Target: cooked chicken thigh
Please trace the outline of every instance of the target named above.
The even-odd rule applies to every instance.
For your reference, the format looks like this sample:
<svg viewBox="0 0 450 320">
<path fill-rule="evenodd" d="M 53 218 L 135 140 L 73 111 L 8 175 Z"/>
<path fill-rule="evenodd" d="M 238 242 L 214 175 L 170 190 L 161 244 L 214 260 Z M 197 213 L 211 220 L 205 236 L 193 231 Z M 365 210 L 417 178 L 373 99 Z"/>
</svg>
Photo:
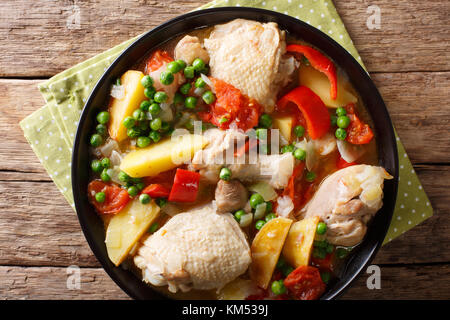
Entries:
<svg viewBox="0 0 450 320">
<path fill-rule="evenodd" d="M 220 288 L 246 271 L 251 261 L 249 245 L 244 234 L 231 214 L 217 214 L 212 204 L 204 207 L 176 215 L 169 220 L 162 228 L 145 240 L 134 259 L 136 266 L 142 270 L 143 280 L 157 286 L 168 285 L 169 291 L 174 292 L 181 290 L 185 292 L 191 289 L 199 289 L 204 290 Z"/>
<path fill-rule="evenodd" d="M 331 244 L 346 246 L 352 246 L 358 244 L 363 238 L 367 229 L 367 224 L 373 216 L 382 206 L 383 190 L 382 191 L 384 179 L 393 179 L 382 167 L 366 165 L 355 165 L 337 171 L 325 179 L 322 183 L 312 199 L 303 210 L 304 217 L 318 216 L 328 225 L 327 239 Z"/>
<path fill-rule="evenodd" d="M 203 41 L 210 57 L 211 76 L 222 80 L 240 89 L 242 93 L 256 100 L 264 107 L 266 112 L 272 111 L 275 105 L 277 93 L 294 69 L 294 59 L 281 57 L 285 52 L 286 45 L 284 32 L 280 31 L 276 23 L 262 23 L 241 19 L 237 19 L 228 23 L 215 26 L 209 37 Z"/>
<path fill-rule="evenodd" d="M 209 56 L 206 50 L 202 46 L 198 37 L 192 36 L 187 35 L 180 40 L 177 44 L 174 50 L 175 56 L 175 60 L 180 60 L 178 59 L 184 60 L 187 64 L 191 64 L 197 58 L 201 58 L 205 63 L 209 63 Z"/>
</svg>

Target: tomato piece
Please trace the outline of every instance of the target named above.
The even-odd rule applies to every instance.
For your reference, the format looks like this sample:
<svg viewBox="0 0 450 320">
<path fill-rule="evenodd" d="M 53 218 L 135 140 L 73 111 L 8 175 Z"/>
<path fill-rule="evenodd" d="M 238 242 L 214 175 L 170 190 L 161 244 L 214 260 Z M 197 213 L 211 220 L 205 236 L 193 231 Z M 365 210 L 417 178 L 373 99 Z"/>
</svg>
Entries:
<svg viewBox="0 0 450 320">
<path fill-rule="evenodd" d="M 169 201 L 180 202 L 195 202 L 197 195 L 199 187 L 200 174 L 197 172 L 190 171 L 178 168 L 176 172 L 173 185 L 168 198 Z"/>
<path fill-rule="evenodd" d="M 317 258 L 313 256 L 311 258 L 311 263 L 322 271 L 324 271 L 332 273 L 334 269 L 334 261 L 335 255 L 334 251 L 331 253 L 326 255 L 324 259 Z"/>
<path fill-rule="evenodd" d="M 305 56 L 308 60 L 313 68 L 323 73 L 328 77 L 330 84 L 330 96 L 334 101 L 337 97 L 337 77 L 336 68 L 333 62 L 319 51 L 315 49 L 308 46 L 301 45 L 295 44 L 291 44 L 286 47 L 287 52 L 292 52 L 299 53 Z"/>
<path fill-rule="evenodd" d="M 94 180 L 89 183 L 88 188 L 88 196 L 91 203 L 96 209 L 99 214 L 115 214 L 119 212 L 126 206 L 130 199 L 127 191 L 114 184 L 108 184 L 98 180 Z M 95 194 L 99 192 L 104 192 L 106 197 L 104 202 L 100 203 L 95 200 Z"/>
<path fill-rule="evenodd" d="M 286 94 L 278 101 L 277 106 L 281 109 L 286 108 L 290 103 L 294 103 L 302 113 L 305 119 L 308 133 L 311 139 L 318 139 L 327 133 L 331 126 L 330 116 L 326 107 L 320 98 L 311 90 L 307 87 L 303 86 L 299 86 Z"/>
<path fill-rule="evenodd" d="M 209 110 L 197 113 L 202 121 L 210 122 L 221 129 L 227 129 L 233 121 L 236 123 L 237 127 L 245 131 L 258 125 L 261 109 L 260 105 L 254 100 L 243 95 L 240 90 L 229 84 L 221 80 L 213 78 L 210 78 L 214 85 L 216 100 L 213 104 L 209 106 Z M 228 120 L 224 122 L 220 120 L 224 118 Z"/>
<path fill-rule="evenodd" d="M 350 124 L 347 128 L 347 136 L 346 140 L 353 144 L 365 144 L 369 143 L 372 139 L 374 135 L 369 125 L 364 123 L 354 114 L 347 114 L 350 119 Z"/>
<path fill-rule="evenodd" d="M 295 299 L 300 300 L 315 300 L 319 298 L 325 292 L 326 286 L 324 282 L 322 281 L 319 270 L 315 267 L 309 266 L 299 266 L 286 277 L 284 284 L 288 290 L 289 294 Z"/>
<path fill-rule="evenodd" d="M 287 187 L 283 190 L 283 195 L 288 195 L 293 201 L 295 209 L 296 208 L 297 208 L 300 203 L 302 199 L 301 192 L 301 185 L 297 184 L 297 180 L 301 178 L 303 174 L 305 166 L 305 162 L 302 162 L 295 166 L 292 174 L 288 182 L 288 183 Z"/>
<path fill-rule="evenodd" d="M 150 58 L 147 60 L 145 69 L 147 74 L 160 68 L 164 63 L 168 63 L 174 60 L 173 59 L 166 51 L 161 50 L 157 49 L 159 50 L 154 51 Z"/>
<path fill-rule="evenodd" d="M 154 198 L 166 198 L 168 197 L 170 193 L 170 189 L 167 188 L 160 184 L 150 184 L 142 190 L 142 193 L 147 194 L 151 197 Z"/>
<path fill-rule="evenodd" d="M 337 161 L 336 166 L 338 169 L 342 169 L 350 166 L 355 165 L 358 163 L 356 162 L 350 162 L 352 163 L 346 162 L 340 155 Z"/>
</svg>

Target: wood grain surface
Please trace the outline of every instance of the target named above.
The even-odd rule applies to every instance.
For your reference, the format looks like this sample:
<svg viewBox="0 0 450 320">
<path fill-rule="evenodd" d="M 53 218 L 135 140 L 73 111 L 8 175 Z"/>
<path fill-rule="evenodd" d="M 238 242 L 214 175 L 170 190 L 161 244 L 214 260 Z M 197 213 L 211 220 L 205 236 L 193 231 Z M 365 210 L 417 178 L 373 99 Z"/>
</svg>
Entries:
<svg viewBox="0 0 450 320">
<path fill-rule="evenodd" d="M 52 182 L 24 138 L 18 122 L 44 104 L 36 85 L 48 77 L 147 30 L 167 20 L 207 2 L 196 0 L 143 1 L 119 0 L 75 2 L 80 10 L 80 29 L 67 29 L 66 22 L 73 10 L 73 1 L 49 1 L 3 0 L 0 6 L 0 40 L 3 49 L 0 58 L 0 183 L 0 299 L 128 299 L 127 295 L 118 288 L 102 269 L 89 248 L 80 228 L 76 215 Z M 367 275 L 363 274 L 341 299 L 450 299 L 450 251 L 450 204 L 449 197 L 450 183 L 449 134 L 450 112 L 450 41 L 450 2 L 445 0 L 423 1 L 398 1 L 380 0 L 375 3 L 381 8 L 381 29 L 370 30 L 366 27 L 367 9 L 371 1 L 339 1 L 334 3 L 386 103 L 397 131 L 401 138 L 435 210 L 433 217 L 389 243 L 380 250 L 374 262 L 382 268 L 382 290 L 368 290 L 366 284 Z M 81 267 L 81 289 L 67 290 L 67 268 L 70 264 Z"/>
</svg>

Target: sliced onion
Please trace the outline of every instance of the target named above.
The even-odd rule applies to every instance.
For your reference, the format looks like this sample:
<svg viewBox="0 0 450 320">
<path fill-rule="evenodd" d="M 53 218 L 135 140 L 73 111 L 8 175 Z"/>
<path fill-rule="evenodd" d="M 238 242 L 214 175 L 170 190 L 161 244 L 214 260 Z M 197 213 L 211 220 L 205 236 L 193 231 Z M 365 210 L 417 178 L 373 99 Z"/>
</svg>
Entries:
<svg viewBox="0 0 450 320">
<path fill-rule="evenodd" d="M 314 146 L 314 142 L 312 140 L 308 141 L 305 138 L 304 140 L 296 144 L 295 147 L 300 148 L 301 148 L 306 151 L 306 160 L 305 158 L 306 167 L 308 171 L 312 171 L 316 165 L 317 163 L 317 157 Z"/>
<path fill-rule="evenodd" d="M 215 90 L 213 82 L 204 74 L 202 73 L 200 76 L 211 89 L 212 92 L 215 93 Z"/>
<path fill-rule="evenodd" d="M 258 204 L 255 209 L 254 218 L 256 220 L 262 219 L 265 215 L 267 205 L 264 201 L 264 203 Z"/>
<path fill-rule="evenodd" d="M 108 139 L 105 144 L 104 144 L 100 147 L 98 149 L 104 158 L 105 157 L 110 157 L 113 150 L 120 151 L 118 143 L 114 140 L 112 139 Z"/>
<path fill-rule="evenodd" d="M 277 206 L 276 213 L 280 216 L 284 217 L 288 217 L 291 212 L 293 211 L 294 207 L 294 205 L 291 198 L 288 196 L 282 196 L 277 199 Z"/>
<path fill-rule="evenodd" d="M 249 190 L 260 194 L 264 199 L 264 201 L 270 201 L 275 199 L 278 195 L 275 190 L 268 182 L 263 181 L 250 185 Z"/>
<path fill-rule="evenodd" d="M 122 160 L 122 155 L 118 152 L 116 150 L 112 150 L 110 158 L 111 164 L 113 167 L 116 166 L 120 166 L 120 164 Z"/>
<path fill-rule="evenodd" d="M 363 155 L 366 151 L 366 149 L 362 146 L 349 143 L 347 141 L 337 140 L 337 145 L 339 152 L 341 156 L 346 162 L 350 163 L 355 161 Z"/>
<path fill-rule="evenodd" d="M 252 213 L 248 213 L 240 217 L 240 223 L 239 223 L 241 227 L 246 227 L 250 225 L 253 219 L 253 215 Z"/>
<path fill-rule="evenodd" d="M 112 85 L 111 89 L 110 94 L 113 98 L 119 99 L 119 100 L 124 98 L 125 94 L 125 89 L 123 85 Z"/>
<path fill-rule="evenodd" d="M 205 88 L 195 88 L 194 93 L 194 95 L 199 96 L 200 96 L 205 92 Z"/>
<path fill-rule="evenodd" d="M 161 211 L 168 215 L 172 217 L 173 216 L 181 212 L 182 212 L 182 208 L 181 210 L 179 207 L 172 203 L 166 203 L 161 209 Z"/>
</svg>

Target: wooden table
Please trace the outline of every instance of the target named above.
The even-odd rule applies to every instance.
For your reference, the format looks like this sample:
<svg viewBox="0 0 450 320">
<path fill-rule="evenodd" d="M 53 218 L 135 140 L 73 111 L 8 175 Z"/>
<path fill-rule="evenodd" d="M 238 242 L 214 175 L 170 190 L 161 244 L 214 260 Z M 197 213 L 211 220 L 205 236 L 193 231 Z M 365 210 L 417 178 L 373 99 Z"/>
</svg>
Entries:
<svg viewBox="0 0 450 320">
<path fill-rule="evenodd" d="M 65 23 L 72 11 L 73 1 L 49 1 L 3 0 L 0 6 L 0 39 L 2 50 L 0 57 L 0 135 L 2 139 L 0 153 L 0 299 L 128 299 L 127 295 L 118 288 L 102 269 L 89 248 L 82 233 L 75 214 L 59 192 L 26 142 L 18 122 L 44 104 L 36 85 L 57 73 L 169 19 L 207 3 L 201 0 L 157 1 L 106 0 L 101 3 L 74 1 L 80 10 L 81 29 L 68 29 Z M 380 250 L 374 262 L 381 267 L 381 290 L 368 290 L 366 284 L 367 274 L 363 274 L 342 298 L 347 299 L 439 299 L 450 299 L 450 203 L 449 199 L 450 179 L 450 138 L 449 131 L 450 109 L 450 44 L 450 2 L 446 0 L 423 1 L 419 0 L 401 1 L 348 1 L 338 0 L 336 6 L 361 56 L 386 102 L 394 123 L 435 210 L 433 217 L 391 242 Z M 81 290 L 68 290 L 66 284 L 66 267 L 73 265 L 81 267 Z M 381 29 L 370 30 L 366 27 L 367 7 L 376 3 L 381 9 Z"/>
</svg>

